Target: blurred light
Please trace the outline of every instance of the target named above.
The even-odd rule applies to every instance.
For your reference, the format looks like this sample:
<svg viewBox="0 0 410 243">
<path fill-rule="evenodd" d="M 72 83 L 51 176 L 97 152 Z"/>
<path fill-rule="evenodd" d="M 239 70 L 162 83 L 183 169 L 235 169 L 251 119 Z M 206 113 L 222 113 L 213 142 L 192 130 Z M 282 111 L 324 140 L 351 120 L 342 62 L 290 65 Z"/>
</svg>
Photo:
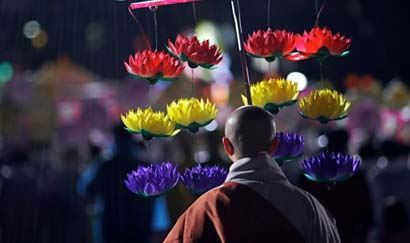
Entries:
<svg viewBox="0 0 410 243">
<path fill-rule="evenodd" d="M 210 155 L 208 151 L 200 151 L 196 153 L 195 154 L 194 158 L 195 162 L 200 163 L 205 163 L 209 161 L 210 157 Z"/>
<path fill-rule="evenodd" d="M 97 146 L 100 147 L 104 147 L 108 142 L 105 138 L 105 137 L 102 131 L 94 128 L 89 133 L 89 139 L 92 144 Z"/>
<path fill-rule="evenodd" d="M 41 31 L 39 34 L 39 35 L 32 39 L 32 43 L 33 47 L 37 48 L 38 49 L 42 48 L 46 46 L 48 42 L 48 36 L 46 32 L 45 31 Z"/>
<path fill-rule="evenodd" d="M 0 84 L 5 83 L 11 80 L 13 76 L 14 71 L 13 70 L 13 66 L 8 62 L 4 62 L 0 63 Z"/>
<path fill-rule="evenodd" d="M 72 124 L 78 121 L 81 117 L 81 103 L 78 101 L 63 101 L 57 104 L 57 114 L 58 120 L 62 125 Z"/>
<path fill-rule="evenodd" d="M 219 31 L 217 27 L 213 22 L 207 21 L 201 21 L 197 26 L 195 31 L 197 36 L 197 37 L 200 41 L 209 40 L 210 44 L 214 44 L 218 46 L 218 48 L 224 49 L 223 48 L 222 44 L 221 39 L 219 35 Z"/>
<path fill-rule="evenodd" d="M 11 172 L 13 172 L 9 166 L 7 166 L 5 165 L 1 167 L 0 172 L 1 176 L 6 179 L 10 179 L 13 173 Z"/>
<path fill-rule="evenodd" d="M 213 83 L 211 87 L 211 101 L 218 105 L 225 105 L 227 104 L 229 100 L 230 90 L 228 85 L 227 84 L 223 84 Z"/>
<path fill-rule="evenodd" d="M 96 82 L 90 82 L 92 83 L 87 83 L 83 88 L 84 96 L 91 99 L 96 99 L 104 97 L 105 93 L 106 94 L 104 85 L 102 83 Z"/>
<path fill-rule="evenodd" d="M 327 136 L 326 135 L 322 135 L 320 136 L 319 136 L 317 140 L 317 145 L 318 143 L 319 147 L 323 148 L 327 146 L 329 141 Z"/>
<path fill-rule="evenodd" d="M 383 156 L 379 158 L 378 158 L 377 162 L 377 166 L 381 169 L 383 169 L 387 167 L 389 162 L 387 158 L 388 157 Z"/>
<path fill-rule="evenodd" d="M 101 151 L 101 156 L 103 160 L 108 160 L 112 159 L 112 158 L 114 155 L 114 153 L 112 149 L 110 148 L 106 148 Z"/>
<path fill-rule="evenodd" d="M 276 59 L 274 62 L 268 63 L 265 59 L 261 58 L 252 58 L 252 64 L 253 68 L 259 72 L 266 74 L 272 74 L 277 73 L 277 71 L 279 67 L 279 61 Z"/>
<path fill-rule="evenodd" d="M 86 26 L 85 31 L 85 37 L 87 44 L 87 48 L 92 51 L 93 51 L 97 50 L 101 48 L 103 44 L 105 39 L 104 36 L 105 31 L 103 27 L 100 23 L 96 22 L 91 22 Z"/>
<path fill-rule="evenodd" d="M 298 90 L 300 91 L 304 90 L 307 86 L 308 82 L 307 78 L 303 73 L 299 72 L 292 72 L 288 74 L 286 79 L 297 83 L 298 85 Z"/>
<path fill-rule="evenodd" d="M 406 107 L 404 107 L 401 111 L 401 115 L 403 120 L 406 121 L 410 121 L 410 107 L 408 106 Z"/>
<path fill-rule="evenodd" d="M 216 121 L 214 119 L 211 123 L 206 126 L 205 127 L 206 130 L 210 132 L 215 131 L 218 127 L 218 125 Z"/>
<path fill-rule="evenodd" d="M 23 26 L 23 33 L 25 37 L 29 39 L 33 39 L 35 38 L 39 35 L 41 31 L 41 27 L 38 21 L 33 20 L 28 22 Z"/>
</svg>

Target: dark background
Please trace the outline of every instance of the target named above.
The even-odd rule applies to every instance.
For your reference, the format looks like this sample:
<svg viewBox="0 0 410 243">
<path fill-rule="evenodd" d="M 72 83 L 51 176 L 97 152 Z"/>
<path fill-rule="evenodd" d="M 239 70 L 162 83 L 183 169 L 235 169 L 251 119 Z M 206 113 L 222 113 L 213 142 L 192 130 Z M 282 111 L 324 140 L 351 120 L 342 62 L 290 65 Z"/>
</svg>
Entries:
<svg viewBox="0 0 410 243">
<path fill-rule="evenodd" d="M 0 59 L 21 64 L 24 69 L 37 67 L 45 61 L 64 55 L 105 77 L 123 78 L 126 74 L 121 62 L 133 51 L 133 44 L 140 31 L 127 10 L 128 1 L 103 0 L 68 0 L 64 1 L 46 0 L 27 0 L 9 1 L 1 0 L 0 5 L 1 28 L 0 41 Z M 360 0 L 350 0 L 344 1 L 328 0 L 320 21 L 320 26 L 325 26 L 353 38 L 353 42 L 350 56 L 341 62 L 332 58 L 326 65 L 326 76 L 334 80 L 341 80 L 347 72 L 355 72 L 361 74 L 370 73 L 385 82 L 397 77 L 407 80 L 410 76 L 407 60 L 409 53 L 407 46 L 407 25 L 410 19 L 403 1 Z M 313 26 L 315 18 L 315 5 L 313 0 L 289 0 L 285 1 L 272 1 L 272 28 L 285 28 L 291 31 L 300 32 Z M 158 13 L 160 46 L 166 43 L 167 38 L 173 38 L 181 28 L 193 26 L 192 4 L 163 7 Z M 247 0 L 241 2 L 245 35 L 258 28 L 267 28 L 266 15 L 267 1 L 253 1 Z M 208 0 L 197 4 L 198 19 L 211 19 L 221 23 L 232 22 L 232 16 L 230 12 L 230 5 L 227 0 Z M 49 43 L 44 49 L 33 49 L 29 41 L 22 35 L 23 24 L 32 19 L 39 21 L 48 34 Z M 103 28 L 100 48 L 89 51 L 86 43 L 85 34 L 86 26 L 91 22 L 99 22 Z M 136 10 L 135 14 L 141 22 L 149 35 L 153 37 L 151 13 L 147 10 Z M 301 66 L 301 70 L 314 77 L 318 73 L 317 66 L 310 63 Z"/>
</svg>

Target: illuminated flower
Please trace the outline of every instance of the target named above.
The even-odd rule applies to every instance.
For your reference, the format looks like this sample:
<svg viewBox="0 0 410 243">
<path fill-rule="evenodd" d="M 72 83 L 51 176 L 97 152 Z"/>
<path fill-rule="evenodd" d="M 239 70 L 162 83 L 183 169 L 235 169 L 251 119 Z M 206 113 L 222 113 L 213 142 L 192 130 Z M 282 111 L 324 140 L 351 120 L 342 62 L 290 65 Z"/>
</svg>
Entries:
<svg viewBox="0 0 410 243">
<path fill-rule="evenodd" d="M 274 153 L 273 152 L 273 156 L 279 165 L 283 165 L 284 163 L 289 162 L 294 159 L 301 156 L 303 152 L 304 145 L 304 141 L 303 137 L 297 134 L 293 133 L 285 133 L 281 132 L 276 135 L 279 141 L 279 143 L 278 147 Z"/>
<path fill-rule="evenodd" d="M 176 135 L 180 131 L 175 129 L 175 123 L 166 115 L 162 112 L 155 112 L 150 108 L 144 109 L 130 110 L 125 115 L 121 115 L 121 119 L 124 124 L 129 132 L 135 133 L 142 134 L 145 139 L 150 139 L 154 137 L 167 137 Z"/>
<path fill-rule="evenodd" d="M 183 175 L 181 175 L 181 180 L 187 189 L 191 192 L 195 194 L 201 194 L 207 191 L 224 183 L 228 173 L 228 170 L 222 167 L 216 166 L 211 167 L 199 165 L 189 169 L 186 169 Z"/>
<path fill-rule="evenodd" d="M 258 83 L 251 85 L 251 92 L 252 100 L 254 105 L 265 109 L 273 114 L 277 114 L 281 108 L 292 105 L 296 103 L 299 92 L 298 93 L 297 83 L 281 78 L 275 79 L 264 80 Z M 246 96 L 242 95 L 243 104 L 247 105 L 247 101 Z"/>
<path fill-rule="evenodd" d="M 331 152 L 323 152 L 319 154 L 303 161 L 304 174 L 308 179 L 313 181 L 327 183 L 333 182 L 338 182 L 346 180 L 353 176 L 358 170 L 360 166 L 361 162 L 358 157 L 354 157 L 348 154 L 335 153 Z"/>
<path fill-rule="evenodd" d="M 334 35 L 328 28 L 323 28 L 315 27 L 309 32 L 304 31 L 303 35 L 296 35 L 296 48 L 297 52 L 289 56 L 288 59 L 293 61 L 297 61 L 306 59 L 312 57 L 316 57 L 323 60 L 329 56 L 344 56 L 349 53 L 348 49 L 351 44 L 351 39 L 341 35 L 340 32 Z"/>
<path fill-rule="evenodd" d="M 211 121 L 215 119 L 217 113 L 217 109 L 215 105 L 208 100 L 204 101 L 203 99 L 192 98 L 190 99 L 179 99 L 178 101 L 174 101 L 167 106 L 167 112 L 169 117 L 177 124 L 176 126 L 178 129 L 185 128 L 192 132 L 196 132 L 200 129 L 198 128 L 208 125 Z"/>
<path fill-rule="evenodd" d="M 244 49 L 252 56 L 256 57 L 265 58 L 269 62 L 271 62 L 278 58 L 286 56 L 292 52 L 295 48 L 295 35 L 292 33 L 285 30 L 273 30 L 269 29 L 265 31 L 260 30 L 253 32 L 248 38 L 244 45 Z"/>
<path fill-rule="evenodd" d="M 209 69 L 216 65 L 222 61 L 222 54 L 220 50 L 214 45 L 210 45 L 209 40 L 207 40 L 200 42 L 196 36 L 189 38 L 178 34 L 175 43 L 172 43 L 169 39 L 168 44 L 168 51 L 173 55 L 183 61 L 188 63 L 191 68 L 195 68 L 199 66 Z"/>
<path fill-rule="evenodd" d="M 157 163 L 146 166 L 140 166 L 135 170 L 128 174 L 126 180 L 124 181 L 127 188 L 132 192 L 140 196 L 145 197 L 156 196 L 164 193 L 176 186 L 179 180 L 180 175 L 175 164 L 168 162 L 163 162 L 161 163 Z"/>
<path fill-rule="evenodd" d="M 317 120 L 323 124 L 325 124 L 332 120 L 339 120 L 343 119 L 348 116 L 348 112 L 350 108 L 351 104 L 343 95 L 334 90 L 326 89 L 319 90 L 313 90 L 310 94 L 299 101 L 299 114 L 305 118 L 310 119 Z"/>
<path fill-rule="evenodd" d="M 185 66 L 179 60 L 162 51 L 158 51 L 144 50 L 144 51 L 136 53 L 134 57 L 132 56 L 129 57 L 129 62 L 124 62 L 125 67 L 128 72 L 129 73 L 136 76 L 140 78 L 146 79 L 152 84 L 156 83 L 159 80 L 169 80 L 178 77 L 182 72 Z"/>
</svg>

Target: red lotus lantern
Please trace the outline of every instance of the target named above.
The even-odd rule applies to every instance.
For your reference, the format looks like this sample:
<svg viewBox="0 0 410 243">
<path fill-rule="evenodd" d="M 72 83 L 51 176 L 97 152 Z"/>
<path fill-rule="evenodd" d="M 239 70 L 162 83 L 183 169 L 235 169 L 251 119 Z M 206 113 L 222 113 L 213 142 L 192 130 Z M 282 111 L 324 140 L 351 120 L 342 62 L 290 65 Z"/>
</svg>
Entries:
<svg viewBox="0 0 410 243">
<path fill-rule="evenodd" d="M 168 51 L 174 56 L 185 62 L 188 62 L 188 64 L 191 68 L 195 68 L 199 66 L 209 69 L 218 64 L 222 61 L 222 54 L 220 50 L 214 45 L 210 45 L 209 40 L 207 40 L 200 42 L 196 36 L 189 38 L 178 34 L 175 43 L 172 43 L 169 39 L 168 44 Z"/>
</svg>

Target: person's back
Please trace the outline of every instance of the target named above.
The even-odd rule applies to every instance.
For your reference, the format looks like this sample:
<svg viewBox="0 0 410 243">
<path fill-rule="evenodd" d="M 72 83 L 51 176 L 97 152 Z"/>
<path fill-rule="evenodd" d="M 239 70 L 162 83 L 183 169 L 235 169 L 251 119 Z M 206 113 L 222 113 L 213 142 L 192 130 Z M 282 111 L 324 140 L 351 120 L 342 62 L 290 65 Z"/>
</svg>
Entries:
<svg viewBox="0 0 410 243">
<path fill-rule="evenodd" d="M 231 165 L 228 177 L 223 185 L 204 194 L 180 217 L 164 242 L 262 242 L 297 243 L 301 242 L 322 243 L 336 243 L 341 242 L 334 221 L 323 207 L 313 196 L 291 184 L 275 161 L 269 155 L 276 149 L 275 128 L 273 117 L 262 109 L 252 106 L 247 106 L 238 109 L 231 114 L 227 120 L 223 142 L 226 153 L 234 163 Z"/>
</svg>

